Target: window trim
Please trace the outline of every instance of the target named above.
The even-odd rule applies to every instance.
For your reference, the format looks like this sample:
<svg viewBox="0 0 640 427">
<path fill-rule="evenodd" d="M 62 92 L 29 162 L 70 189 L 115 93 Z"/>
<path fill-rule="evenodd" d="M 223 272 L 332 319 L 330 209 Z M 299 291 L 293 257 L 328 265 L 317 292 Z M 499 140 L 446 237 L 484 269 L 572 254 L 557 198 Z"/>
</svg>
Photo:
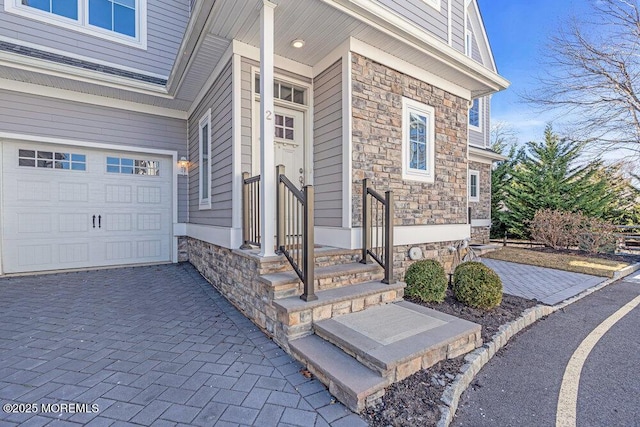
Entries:
<svg viewBox="0 0 640 427">
<path fill-rule="evenodd" d="M 78 19 L 76 20 L 20 4 L 20 0 L 5 0 L 4 5 L 5 12 L 46 23 L 55 26 L 115 42 L 147 51 L 147 0 L 136 0 L 136 37 L 132 37 L 119 33 L 89 24 L 88 19 L 88 0 L 76 0 L 78 3 Z"/>
<path fill-rule="evenodd" d="M 200 210 L 211 209 L 211 193 L 212 181 L 211 177 L 212 173 L 211 166 L 212 165 L 211 138 L 212 133 L 211 128 L 211 109 L 208 109 L 204 116 L 199 120 L 198 129 L 198 188 L 199 208 Z M 203 152 L 202 148 L 203 144 L 203 130 L 206 125 L 208 132 L 207 144 L 208 158 L 207 166 L 208 172 L 207 183 L 208 187 L 207 198 L 203 198 L 202 188 L 203 176 Z"/>
<path fill-rule="evenodd" d="M 429 105 L 407 98 L 403 98 L 402 125 L 402 178 L 405 180 L 417 181 L 431 183 L 435 181 L 435 108 Z M 410 114 L 412 111 L 428 117 L 427 142 L 427 171 L 409 168 L 409 161 L 410 133 L 408 129 Z"/>
<path fill-rule="evenodd" d="M 481 132 L 482 132 L 483 114 L 483 99 L 481 98 L 476 98 L 471 101 L 472 103 L 471 107 L 469 108 L 469 112 L 470 112 L 472 107 L 473 107 L 473 102 L 478 101 L 478 122 L 479 126 L 472 125 L 470 122 L 470 113 L 468 115 L 469 118 L 468 123 L 469 129 L 474 131 Z"/>
<path fill-rule="evenodd" d="M 480 200 L 480 172 L 477 170 L 469 170 L 468 196 L 470 202 L 479 202 Z M 472 175 L 476 177 L 476 195 L 474 196 L 472 195 L 471 190 L 471 179 Z"/>
</svg>

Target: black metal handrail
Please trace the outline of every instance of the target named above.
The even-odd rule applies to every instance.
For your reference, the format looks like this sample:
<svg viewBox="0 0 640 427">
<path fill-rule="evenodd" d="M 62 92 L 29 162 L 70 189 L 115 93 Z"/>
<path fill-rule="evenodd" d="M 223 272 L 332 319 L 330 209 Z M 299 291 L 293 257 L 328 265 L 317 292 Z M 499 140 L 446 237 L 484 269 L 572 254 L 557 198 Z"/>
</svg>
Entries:
<svg viewBox="0 0 640 427">
<path fill-rule="evenodd" d="M 306 301 L 318 300 L 315 294 L 314 271 L 314 191 L 311 185 L 304 186 L 301 192 L 285 175 L 284 165 L 279 165 L 276 170 L 278 187 L 277 196 L 277 234 L 276 238 L 278 251 L 285 256 L 304 285 L 304 289 L 301 298 Z"/>
<path fill-rule="evenodd" d="M 363 224 L 362 237 L 362 259 L 360 262 L 366 264 L 370 262 L 369 258 L 374 259 L 378 264 L 384 268 L 384 278 L 382 282 L 387 284 L 391 284 L 395 283 L 393 272 L 393 223 L 394 215 L 393 192 L 390 190 L 385 192 L 384 197 L 369 186 L 369 179 L 363 179 L 362 194 Z"/>
<path fill-rule="evenodd" d="M 242 195 L 243 211 L 243 224 L 242 228 L 243 240 L 243 244 L 240 248 L 250 248 L 252 245 L 260 247 L 261 243 L 260 212 L 261 207 L 260 200 L 260 175 L 250 177 L 248 172 L 242 173 L 243 187 Z"/>
</svg>

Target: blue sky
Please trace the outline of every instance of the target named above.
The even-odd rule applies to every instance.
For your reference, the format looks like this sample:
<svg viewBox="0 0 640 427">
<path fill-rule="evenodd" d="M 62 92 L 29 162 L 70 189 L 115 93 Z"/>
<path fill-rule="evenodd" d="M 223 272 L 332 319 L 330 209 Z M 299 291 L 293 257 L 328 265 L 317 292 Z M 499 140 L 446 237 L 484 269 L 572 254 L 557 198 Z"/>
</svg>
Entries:
<svg viewBox="0 0 640 427">
<path fill-rule="evenodd" d="M 492 101 L 492 122 L 501 121 L 509 123 L 516 132 L 520 144 L 532 140 L 542 140 L 543 130 L 547 122 L 551 121 L 555 123 L 555 128 L 560 129 L 562 120 L 557 113 L 545 113 L 541 114 L 521 100 L 519 95 L 525 91 L 535 91 L 537 83 L 536 78 L 540 73 L 540 57 L 548 42 L 548 37 L 556 32 L 562 22 L 574 15 L 580 15 L 589 9 L 589 0 L 477 0 L 482 15 L 499 73 L 511 82 L 510 88 L 493 96 Z"/>
</svg>

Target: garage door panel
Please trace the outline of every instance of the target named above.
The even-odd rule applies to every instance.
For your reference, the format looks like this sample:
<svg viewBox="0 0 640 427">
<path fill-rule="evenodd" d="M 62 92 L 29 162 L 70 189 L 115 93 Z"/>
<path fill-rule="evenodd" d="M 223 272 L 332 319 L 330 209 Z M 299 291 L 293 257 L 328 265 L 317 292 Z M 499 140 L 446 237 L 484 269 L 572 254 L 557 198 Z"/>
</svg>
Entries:
<svg viewBox="0 0 640 427">
<path fill-rule="evenodd" d="M 3 229 L 3 268 L 5 272 L 36 271 L 166 261 L 171 261 L 172 227 L 172 163 L 170 159 L 145 154 L 65 147 L 48 148 L 47 144 L 26 144 L 31 153 L 43 150 L 55 153 L 69 153 L 70 166 L 75 158 L 83 159 L 82 170 L 48 168 L 35 166 L 19 166 L 18 155 L 20 149 L 26 154 L 25 143 L 3 143 L 3 200 L 4 206 Z M 144 175 L 121 172 L 120 165 L 117 174 L 108 170 L 107 158 L 120 158 L 133 162 Z"/>
</svg>

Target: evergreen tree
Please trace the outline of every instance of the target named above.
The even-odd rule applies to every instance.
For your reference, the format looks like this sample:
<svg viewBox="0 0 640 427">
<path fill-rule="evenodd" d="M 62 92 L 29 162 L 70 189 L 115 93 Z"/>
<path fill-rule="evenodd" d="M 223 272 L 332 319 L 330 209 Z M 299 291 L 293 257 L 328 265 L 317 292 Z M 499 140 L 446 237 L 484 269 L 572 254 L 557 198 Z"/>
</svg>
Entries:
<svg viewBox="0 0 640 427">
<path fill-rule="evenodd" d="M 515 144 L 508 144 L 501 140 L 496 140 L 492 146 L 492 150 L 499 154 L 507 155 L 508 159 L 499 162 L 494 165 L 491 174 L 491 238 L 503 238 L 507 232 L 506 217 L 509 213 L 506 209 L 504 201 L 506 197 L 507 192 L 506 188 L 511 185 L 512 170 L 524 154 L 523 149 L 518 150 Z"/>
<path fill-rule="evenodd" d="M 541 209 L 549 209 L 583 213 L 591 217 L 604 218 L 617 193 L 610 190 L 609 181 L 600 173 L 603 169 L 602 162 L 598 160 L 584 164 L 577 162 L 584 146 L 560 139 L 554 132 L 550 124 L 544 130 L 544 142 L 529 142 L 509 172 L 508 184 L 502 189 L 504 207 L 501 219 L 505 225 L 509 234 L 514 234 L 520 237 L 528 237 L 528 223 L 533 219 L 535 212 Z"/>
</svg>

